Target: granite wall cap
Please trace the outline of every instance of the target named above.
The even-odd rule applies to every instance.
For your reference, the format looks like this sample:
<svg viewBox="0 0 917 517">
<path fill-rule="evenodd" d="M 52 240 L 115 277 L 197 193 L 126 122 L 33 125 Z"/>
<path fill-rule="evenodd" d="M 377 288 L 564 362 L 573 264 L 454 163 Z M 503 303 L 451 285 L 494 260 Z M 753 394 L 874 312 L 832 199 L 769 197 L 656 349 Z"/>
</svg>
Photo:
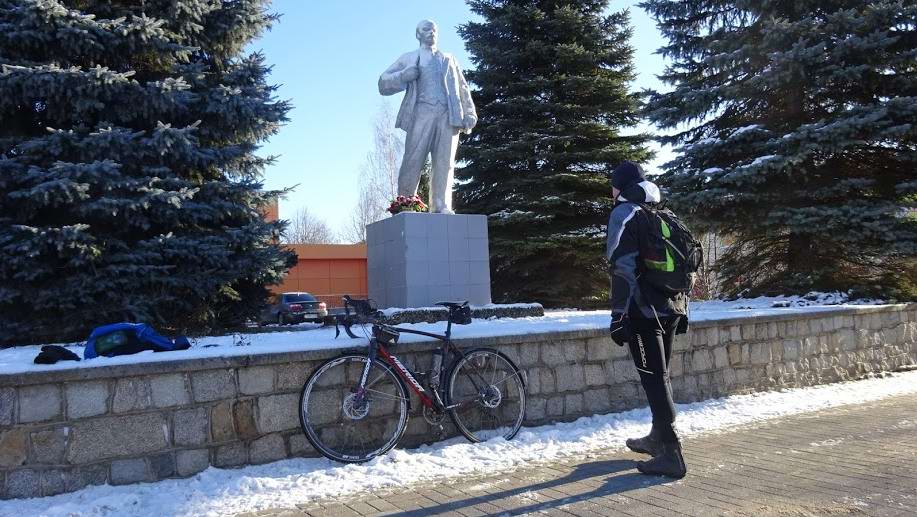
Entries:
<svg viewBox="0 0 917 517">
<path fill-rule="evenodd" d="M 181 359 L 118 365 L 37 371 L 0 375 L 0 387 L 17 387 L 31 385 L 170 373 L 232 368 L 310 361 L 323 361 L 347 352 L 365 350 L 366 343 L 364 339 L 355 340 L 342 337 L 340 347 L 327 349 L 256 353 L 236 356 Z M 838 316 L 912 311 L 917 310 L 917 303 L 904 303 L 879 306 L 841 306 L 818 311 L 713 319 L 698 321 L 691 324 L 692 329 L 748 324 L 752 319 L 755 324 L 773 322 L 830 318 Z M 453 340 L 456 345 L 482 347 L 522 342 L 533 344 L 561 339 L 573 339 L 603 337 L 607 335 L 606 328 L 557 331 L 535 334 L 528 334 L 521 331 L 500 336 L 457 338 Z M 431 338 L 425 341 L 397 345 L 398 350 L 407 352 L 431 350 L 439 343 Z"/>
</svg>

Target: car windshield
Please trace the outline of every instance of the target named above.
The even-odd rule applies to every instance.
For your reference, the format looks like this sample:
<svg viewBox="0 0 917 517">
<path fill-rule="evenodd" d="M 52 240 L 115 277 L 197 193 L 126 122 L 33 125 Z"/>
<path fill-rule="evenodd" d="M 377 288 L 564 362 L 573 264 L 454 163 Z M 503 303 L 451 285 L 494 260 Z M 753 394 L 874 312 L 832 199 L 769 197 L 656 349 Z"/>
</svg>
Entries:
<svg viewBox="0 0 917 517">
<path fill-rule="evenodd" d="M 317 301 L 315 297 L 307 293 L 299 293 L 295 294 L 288 294 L 284 295 L 284 300 L 286 303 L 305 302 L 312 302 Z"/>
</svg>

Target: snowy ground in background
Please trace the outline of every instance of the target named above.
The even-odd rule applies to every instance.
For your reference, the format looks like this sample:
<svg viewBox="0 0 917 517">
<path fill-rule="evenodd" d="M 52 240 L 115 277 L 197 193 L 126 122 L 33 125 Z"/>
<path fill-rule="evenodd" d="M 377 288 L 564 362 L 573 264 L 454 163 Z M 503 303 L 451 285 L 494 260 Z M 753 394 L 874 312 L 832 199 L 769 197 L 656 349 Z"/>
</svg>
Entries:
<svg viewBox="0 0 917 517">
<path fill-rule="evenodd" d="M 234 470 L 209 469 L 191 478 L 117 487 L 101 486 L 52 497 L 0 502 L 0 516 L 146 516 L 218 516 L 270 508 L 289 507 L 318 498 L 331 497 L 434 480 L 438 482 L 462 476 L 503 472 L 563 457 L 575 457 L 596 451 L 622 448 L 626 438 L 645 434 L 650 423 L 648 408 L 621 413 L 595 416 L 571 422 L 523 429 L 515 439 L 509 442 L 499 439 L 475 445 L 456 439 L 409 451 L 395 450 L 387 455 L 362 465 L 341 465 L 322 459 L 294 459 Z M 887 377 L 808 388 L 737 396 L 678 406 L 678 427 L 682 437 L 720 431 L 768 419 L 917 392 L 917 371 Z"/>
<path fill-rule="evenodd" d="M 128 356 L 108 358 L 103 357 L 81 362 L 63 361 L 53 365 L 35 365 L 33 361 L 41 346 L 23 346 L 0 350 L 0 375 L 34 371 L 42 371 L 197 358 L 234 356 L 254 354 L 326 349 L 358 346 L 366 342 L 348 339 L 346 334 L 335 340 L 334 328 L 313 324 L 301 324 L 287 332 L 279 331 L 250 334 L 240 334 L 192 339 L 192 349 L 162 353 L 144 352 Z M 453 326 L 453 338 L 461 338 L 537 334 L 557 331 L 607 328 L 609 321 L 609 311 L 547 310 L 544 317 L 475 319 L 470 325 Z M 691 320 L 695 322 L 740 317 L 754 317 L 767 315 L 818 312 L 837 310 L 851 305 L 843 294 L 815 294 L 804 297 L 764 297 L 731 301 L 704 301 L 691 303 Z M 402 326 L 430 332 L 444 332 L 444 324 L 403 324 Z M 427 338 L 403 334 L 400 342 L 417 342 Z M 84 347 L 80 344 L 66 344 L 67 347 L 82 357 Z M 870 306 L 870 303 L 858 302 L 857 307 Z M 870 302 L 876 306 L 882 302 Z"/>
</svg>

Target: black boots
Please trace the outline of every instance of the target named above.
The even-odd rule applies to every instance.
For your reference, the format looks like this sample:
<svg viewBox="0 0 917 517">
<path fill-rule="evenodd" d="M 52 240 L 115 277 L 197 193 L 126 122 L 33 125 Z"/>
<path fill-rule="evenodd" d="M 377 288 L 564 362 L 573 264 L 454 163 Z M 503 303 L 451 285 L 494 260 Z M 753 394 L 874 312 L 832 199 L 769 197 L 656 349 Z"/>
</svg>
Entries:
<svg viewBox="0 0 917 517">
<path fill-rule="evenodd" d="M 660 433 L 655 425 L 647 436 L 640 438 L 626 440 L 626 446 L 632 451 L 653 456 L 650 460 L 637 462 L 637 468 L 642 473 L 652 475 L 660 475 L 677 479 L 683 478 L 686 474 L 686 466 L 682 454 L 680 443 L 673 431 L 667 433 Z M 675 440 L 663 442 L 663 436 L 672 438 Z"/>
<path fill-rule="evenodd" d="M 648 454 L 655 457 L 661 453 L 662 448 L 662 444 L 658 436 L 658 432 L 654 426 L 646 437 L 626 440 L 626 446 L 632 451 L 643 454 Z"/>
<path fill-rule="evenodd" d="M 683 478 L 686 474 L 686 466 L 682 454 L 680 443 L 677 441 L 673 442 L 659 443 L 659 454 L 650 460 L 638 462 L 637 469 L 642 473 L 652 475 L 660 475 L 672 478 L 679 479 Z"/>
</svg>

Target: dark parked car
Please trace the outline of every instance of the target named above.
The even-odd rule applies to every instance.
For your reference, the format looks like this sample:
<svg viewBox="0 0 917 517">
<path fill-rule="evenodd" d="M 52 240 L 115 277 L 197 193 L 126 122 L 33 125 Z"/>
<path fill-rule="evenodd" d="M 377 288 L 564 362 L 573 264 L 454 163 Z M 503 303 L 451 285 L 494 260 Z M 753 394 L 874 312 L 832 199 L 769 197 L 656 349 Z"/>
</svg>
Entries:
<svg viewBox="0 0 917 517">
<path fill-rule="evenodd" d="M 321 323 L 328 314 L 326 303 L 318 301 L 312 294 L 304 292 L 290 292 L 277 295 L 272 304 L 266 307 L 261 314 L 261 324 L 274 323 L 282 324 L 299 323 L 307 321 Z"/>
</svg>

